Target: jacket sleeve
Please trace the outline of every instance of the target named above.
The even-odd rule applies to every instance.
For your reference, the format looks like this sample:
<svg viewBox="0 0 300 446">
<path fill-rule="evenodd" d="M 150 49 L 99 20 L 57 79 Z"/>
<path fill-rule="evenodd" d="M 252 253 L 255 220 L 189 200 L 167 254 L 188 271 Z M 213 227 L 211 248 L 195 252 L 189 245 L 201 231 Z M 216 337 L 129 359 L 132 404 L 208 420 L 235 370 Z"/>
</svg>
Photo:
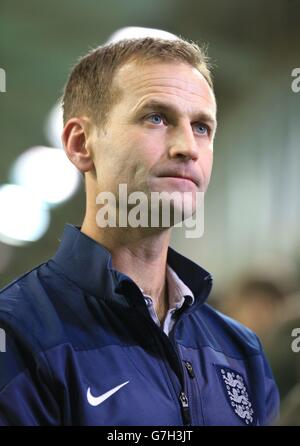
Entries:
<svg viewBox="0 0 300 446">
<path fill-rule="evenodd" d="M 17 324 L 11 324 L 6 318 L 3 320 L 0 313 L 0 324 L 2 336 L 2 346 L 0 354 L 0 426 L 23 426 L 56 425 L 60 424 L 60 413 L 58 405 L 52 392 L 54 387 L 51 383 L 51 378 L 43 352 L 39 350 L 30 337 L 28 333 L 23 333 L 18 332 Z"/>
<path fill-rule="evenodd" d="M 265 368 L 266 384 L 266 425 L 273 425 L 277 422 L 279 418 L 280 408 L 280 401 L 279 392 L 272 373 L 270 367 L 264 354 L 263 355 L 263 359 Z"/>
<path fill-rule="evenodd" d="M 272 372 L 264 351 L 261 342 L 257 336 L 255 335 L 259 344 L 261 352 L 262 370 L 263 368 L 264 379 L 261 380 L 264 386 L 264 391 L 262 392 L 265 396 L 264 407 L 264 425 L 275 425 L 279 418 L 280 406 L 280 398 L 278 389 Z"/>
</svg>

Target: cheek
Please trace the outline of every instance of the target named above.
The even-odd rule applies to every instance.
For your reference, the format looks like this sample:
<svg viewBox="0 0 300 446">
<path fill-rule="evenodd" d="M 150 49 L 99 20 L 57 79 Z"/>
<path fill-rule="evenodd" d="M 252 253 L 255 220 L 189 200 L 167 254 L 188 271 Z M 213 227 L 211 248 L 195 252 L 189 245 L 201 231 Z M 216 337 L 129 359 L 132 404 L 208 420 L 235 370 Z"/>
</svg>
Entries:
<svg viewBox="0 0 300 446">
<path fill-rule="evenodd" d="M 143 175 L 147 174 L 152 167 L 158 162 L 162 155 L 163 151 L 163 146 L 162 137 L 153 132 L 149 135 L 147 131 L 145 132 L 132 132 L 127 135 L 126 139 L 123 138 L 125 151 L 124 149 L 123 164 L 132 172 L 143 173 Z"/>
<path fill-rule="evenodd" d="M 202 156 L 199 157 L 200 168 L 202 177 L 202 181 L 205 187 L 205 190 L 208 185 L 210 178 L 212 169 L 213 161 L 213 151 L 209 149 L 203 149 Z"/>
<path fill-rule="evenodd" d="M 200 158 L 201 163 L 203 172 L 205 175 L 206 176 L 210 176 L 212 168 L 213 162 L 213 151 L 209 149 L 204 149 L 203 152 L 203 156 L 201 157 Z"/>
<path fill-rule="evenodd" d="M 123 183 L 130 184 L 134 187 L 139 187 L 142 189 L 146 178 L 152 166 L 158 162 L 161 156 L 162 139 L 161 135 L 140 131 L 131 130 L 127 127 L 106 137 L 104 141 L 102 140 L 97 153 L 97 170 L 98 182 L 100 189 L 105 188 L 108 190 L 112 190 L 116 184 Z"/>
</svg>

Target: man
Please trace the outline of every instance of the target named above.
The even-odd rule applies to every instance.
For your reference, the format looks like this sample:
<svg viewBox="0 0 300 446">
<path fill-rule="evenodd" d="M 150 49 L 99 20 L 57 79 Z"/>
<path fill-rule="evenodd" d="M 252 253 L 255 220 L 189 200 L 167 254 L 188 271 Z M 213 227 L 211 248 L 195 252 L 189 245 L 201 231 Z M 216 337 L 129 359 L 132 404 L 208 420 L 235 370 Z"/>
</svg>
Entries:
<svg viewBox="0 0 300 446">
<path fill-rule="evenodd" d="M 126 185 L 128 193 L 143 192 L 150 200 L 155 192 L 190 194 L 190 214 L 196 213 L 197 193 L 205 193 L 211 173 L 216 122 L 216 104 L 211 77 L 206 57 L 200 48 L 181 39 L 141 38 L 103 45 L 82 58 L 72 71 L 64 92 L 64 122 L 63 141 L 68 158 L 85 176 L 86 212 L 82 226 L 66 225 L 60 245 L 54 257 L 6 287 L 0 295 L 0 324 L 7 336 L 6 353 L 1 355 L 0 401 L 0 425 L 262 425 L 271 423 L 278 413 L 278 391 L 256 335 L 236 322 L 217 312 L 205 303 L 212 286 L 211 276 L 203 269 L 169 247 L 171 226 L 158 225 L 134 226 L 120 224 L 126 210 L 120 203 L 119 185 Z M 116 225 L 103 225 L 99 213 L 100 193 L 109 193 L 116 198 L 115 210 L 119 211 Z M 172 203 L 172 220 L 182 203 L 176 198 Z"/>
</svg>

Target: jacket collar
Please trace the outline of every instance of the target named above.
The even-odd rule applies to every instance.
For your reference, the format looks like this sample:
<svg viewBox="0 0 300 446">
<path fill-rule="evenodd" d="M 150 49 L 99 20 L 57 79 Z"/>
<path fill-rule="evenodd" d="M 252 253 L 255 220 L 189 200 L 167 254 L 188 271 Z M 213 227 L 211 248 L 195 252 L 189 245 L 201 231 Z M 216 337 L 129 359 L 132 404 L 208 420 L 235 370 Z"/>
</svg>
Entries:
<svg viewBox="0 0 300 446">
<path fill-rule="evenodd" d="M 80 231 L 80 227 L 70 224 L 66 224 L 63 233 L 58 250 L 51 260 L 58 269 L 72 281 L 76 283 L 82 290 L 94 296 L 101 298 L 111 296 L 116 292 L 121 289 L 124 282 L 129 282 L 137 287 L 134 281 L 129 277 L 113 268 L 110 252 L 102 245 Z M 196 301 L 202 303 L 207 299 L 212 285 L 212 277 L 208 272 L 198 265 L 169 247 L 167 257 L 167 262 L 170 266 L 193 293 Z"/>
</svg>

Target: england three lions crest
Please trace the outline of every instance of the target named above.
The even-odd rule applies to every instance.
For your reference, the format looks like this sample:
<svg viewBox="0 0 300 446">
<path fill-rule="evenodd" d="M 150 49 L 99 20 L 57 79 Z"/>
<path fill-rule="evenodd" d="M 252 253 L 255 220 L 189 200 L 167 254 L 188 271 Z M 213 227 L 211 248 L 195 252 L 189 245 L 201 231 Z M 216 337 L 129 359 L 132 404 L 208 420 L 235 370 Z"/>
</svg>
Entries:
<svg viewBox="0 0 300 446">
<path fill-rule="evenodd" d="M 221 383 L 229 404 L 236 415 L 247 425 L 255 425 L 255 419 L 253 406 L 249 396 L 249 391 L 246 384 L 245 380 L 242 374 L 232 369 L 226 368 L 228 367 L 217 366 L 217 369 Z"/>
</svg>

